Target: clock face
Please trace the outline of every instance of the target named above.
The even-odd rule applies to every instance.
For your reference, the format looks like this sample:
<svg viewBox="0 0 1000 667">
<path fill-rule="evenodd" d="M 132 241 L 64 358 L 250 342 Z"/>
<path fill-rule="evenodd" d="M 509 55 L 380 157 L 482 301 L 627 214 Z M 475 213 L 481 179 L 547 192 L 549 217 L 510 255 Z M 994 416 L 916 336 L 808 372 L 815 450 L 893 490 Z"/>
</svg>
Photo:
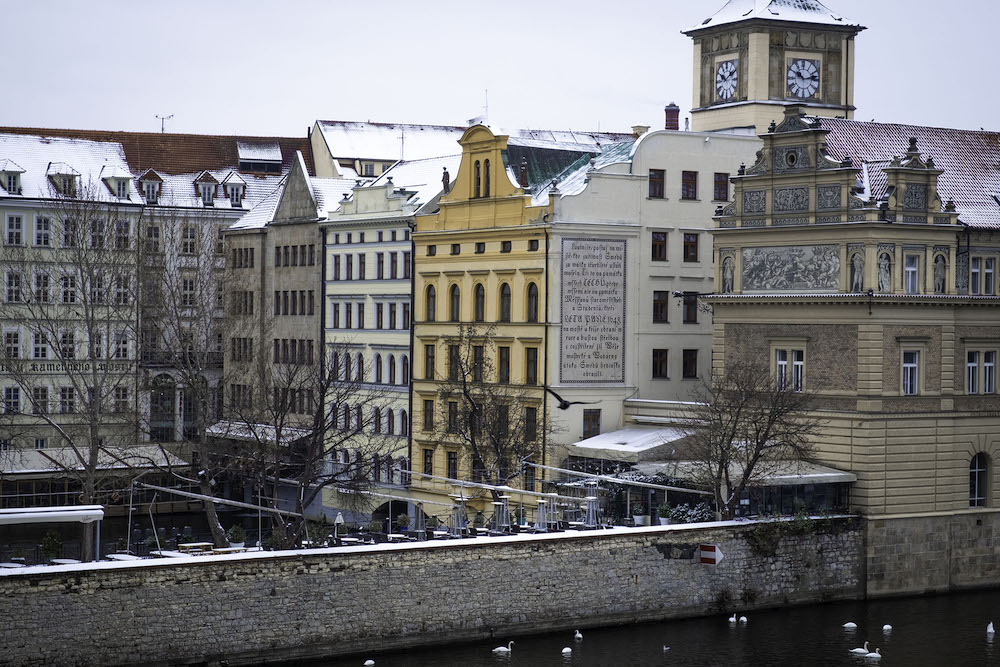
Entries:
<svg viewBox="0 0 1000 667">
<path fill-rule="evenodd" d="M 737 60 L 730 60 L 719 63 L 717 70 L 715 84 L 719 99 L 726 100 L 730 99 L 735 95 L 738 85 L 738 75 Z"/>
<path fill-rule="evenodd" d="M 799 59 L 792 62 L 788 69 L 787 82 L 788 90 L 791 95 L 798 98 L 809 98 L 815 95 L 819 87 L 820 75 L 818 67 L 818 61 Z"/>
</svg>

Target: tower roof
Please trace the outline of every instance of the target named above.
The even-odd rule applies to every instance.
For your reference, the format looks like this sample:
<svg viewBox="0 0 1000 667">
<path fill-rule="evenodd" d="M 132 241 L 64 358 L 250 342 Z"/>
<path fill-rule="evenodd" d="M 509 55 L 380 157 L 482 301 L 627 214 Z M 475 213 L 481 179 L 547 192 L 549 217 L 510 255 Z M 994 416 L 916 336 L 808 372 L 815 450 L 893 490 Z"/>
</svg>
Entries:
<svg viewBox="0 0 1000 667">
<path fill-rule="evenodd" d="M 699 24 L 684 32 L 689 35 L 707 29 L 754 20 L 774 22 L 815 24 L 824 26 L 848 28 L 856 32 L 865 29 L 862 25 L 852 21 L 833 11 L 817 0 L 730 0 L 719 11 Z"/>
</svg>

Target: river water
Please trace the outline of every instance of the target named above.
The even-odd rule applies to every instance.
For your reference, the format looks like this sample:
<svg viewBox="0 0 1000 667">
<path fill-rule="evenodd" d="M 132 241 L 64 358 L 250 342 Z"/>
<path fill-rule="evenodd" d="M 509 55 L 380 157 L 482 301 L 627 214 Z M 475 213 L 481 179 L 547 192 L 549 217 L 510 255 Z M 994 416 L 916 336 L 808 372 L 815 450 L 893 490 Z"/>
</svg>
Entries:
<svg viewBox="0 0 1000 667">
<path fill-rule="evenodd" d="M 582 628 L 583 641 L 574 641 L 572 632 L 510 638 L 497 636 L 493 641 L 443 646 L 312 663 L 314 667 L 358 667 L 371 656 L 379 667 L 457 666 L 470 667 L 550 666 L 557 667 L 598 667 L 624 665 L 717 665 L 723 666 L 789 665 L 899 666 L 918 667 L 1000 665 L 1000 634 L 991 639 L 985 630 L 991 619 L 1000 631 L 1000 590 L 864 602 L 847 602 L 746 613 L 748 623 L 731 625 L 724 613 L 709 617 L 599 629 Z M 850 654 L 849 649 L 862 646 L 867 639 L 873 652 L 878 646 L 883 656 L 878 662 Z M 513 638 L 515 642 L 510 657 L 494 656 L 492 648 Z M 841 627 L 847 620 L 857 623 L 857 630 L 846 630 Z M 567 658 L 560 653 L 565 646 L 573 650 Z M 881 629 L 887 623 L 894 627 L 888 634 Z"/>
</svg>

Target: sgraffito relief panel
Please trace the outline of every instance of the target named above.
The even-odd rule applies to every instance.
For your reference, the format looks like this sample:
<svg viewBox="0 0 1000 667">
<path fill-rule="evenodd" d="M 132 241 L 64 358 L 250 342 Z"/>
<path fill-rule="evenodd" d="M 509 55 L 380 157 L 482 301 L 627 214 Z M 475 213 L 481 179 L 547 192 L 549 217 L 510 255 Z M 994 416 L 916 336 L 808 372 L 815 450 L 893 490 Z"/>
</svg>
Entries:
<svg viewBox="0 0 1000 667">
<path fill-rule="evenodd" d="M 821 186 L 817 187 L 817 208 L 821 210 L 836 210 L 841 208 L 841 185 L 837 185 Z"/>
<path fill-rule="evenodd" d="M 903 206 L 906 211 L 922 211 L 927 209 L 928 191 L 926 184 L 912 183 L 907 183 L 904 196 Z"/>
<path fill-rule="evenodd" d="M 743 191 L 743 214 L 761 214 L 765 212 L 766 208 L 766 190 Z"/>
<path fill-rule="evenodd" d="M 807 187 L 798 187 L 796 188 L 783 188 L 774 190 L 774 200 L 773 207 L 775 212 L 796 212 L 807 211 L 809 208 L 809 192 Z"/>
<path fill-rule="evenodd" d="M 561 265 L 562 284 L 560 350 L 560 381 L 564 383 L 622 383 L 625 379 L 626 240 L 617 239 L 563 238 L 562 242 Z"/>
<path fill-rule="evenodd" d="M 765 291 L 793 291 L 838 290 L 840 278 L 840 250 L 838 245 L 817 245 L 813 246 L 790 246 L 746 248 L 742 249 L 743 269 L 742 287 L 744 292 Z"/>
</svg>

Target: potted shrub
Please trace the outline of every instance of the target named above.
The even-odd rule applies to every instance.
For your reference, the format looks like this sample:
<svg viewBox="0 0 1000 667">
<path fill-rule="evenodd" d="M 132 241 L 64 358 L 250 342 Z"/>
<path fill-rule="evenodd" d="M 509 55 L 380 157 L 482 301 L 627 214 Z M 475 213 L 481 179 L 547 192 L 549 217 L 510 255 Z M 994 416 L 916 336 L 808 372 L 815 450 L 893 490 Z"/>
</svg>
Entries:
<svg viewBox="0 0 1000 667">
<path fill-rule="evenodd" d="M 396 518 L 397 525 L 400 532 L 405 532 L 409 526 L 410 520 L 409 514 L 404 513 L 400 513 Z"/>
<path fill-rule="evenodd" d="M 644 526 L 649 525 L 648 522 L 649 518 L 646 514 L 646 506 L 642 503 L 636 503 L 632 505 L 632 512 L 634 524 L 636 526 Z"/>
<path fill-rule="evenodd" d="M 671 508 L 668 502 L 664 502 L 659 506 L 657 510 L 657 514 L 658 520 L 660 525 L 669 525 L 671 522 L 670 516 Z"/>
<path fill-rule="evenodd" d="M 245 545 L 246 537 L 246 533 L 244 529 L 241 525 L 237 524 L 230 528 L 227 536 L 231 546 L 241 548 Z"/>
<path fill-rule="evenodd" d="M 436 515 L 432 515 L 427 519 L 426 523 L 426 527 L 428 531 L 432 531 L 438 528 L 440 521 Z"/>
<path fill-rule="evenodd" d="M 670 511 L 669 516 L 670 522 L 676 524 L 687 523 L 690 521 L 689 516 L 690 507 L 686 504 L 673 507 Z"/>
</svg>

